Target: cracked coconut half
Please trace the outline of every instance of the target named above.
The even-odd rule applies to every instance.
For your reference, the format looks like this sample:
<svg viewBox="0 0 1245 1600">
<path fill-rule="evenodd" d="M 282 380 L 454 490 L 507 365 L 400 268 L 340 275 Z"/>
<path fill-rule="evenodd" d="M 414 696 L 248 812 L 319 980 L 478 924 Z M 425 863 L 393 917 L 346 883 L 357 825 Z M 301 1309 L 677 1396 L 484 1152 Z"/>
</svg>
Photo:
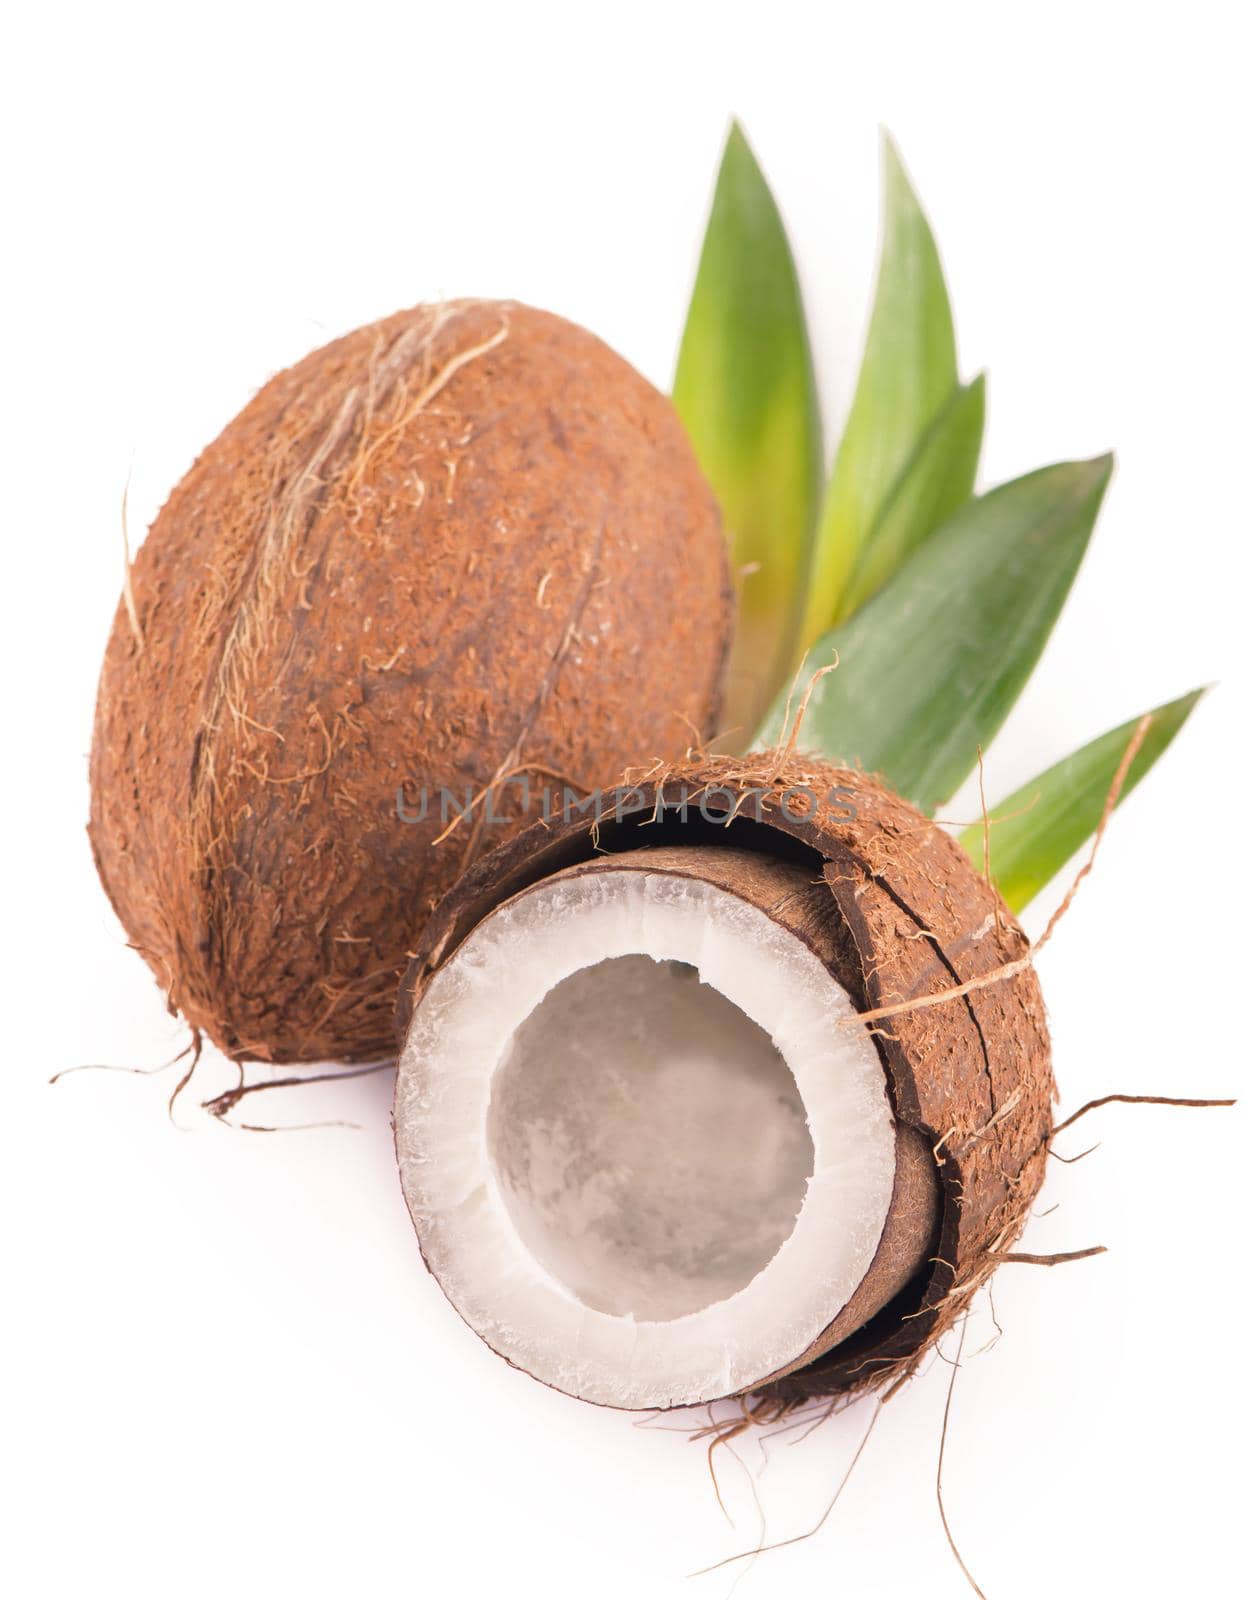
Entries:
<svg viewBox="0 0 1245 1600">
<path fill-rule="evenodd" d="M 1031 970 L 870 1025 L 860 1014 L 968 984 L 1025 955 L 1025 937 L 956 845 L 939 827 L 870 778 L 824 765 L 779 779 L 773 755 L 673 770 L 607 797 L 600 817 L 573 808 L 487 857 L 440 905 L 403 986 L 407 1023 L 394 1119 L 402 1181 L 425 1260 L 464 1319 L 500 1355 L 544 1382 L 581 1398 L 629 1409 L 685 1405 L 761 1390 L 782 1405 L 902 1379 L 987 1274 L 1017 1229 L 1042 1177 L 1052 1086 L 1041 997 Z"/>
</svg>

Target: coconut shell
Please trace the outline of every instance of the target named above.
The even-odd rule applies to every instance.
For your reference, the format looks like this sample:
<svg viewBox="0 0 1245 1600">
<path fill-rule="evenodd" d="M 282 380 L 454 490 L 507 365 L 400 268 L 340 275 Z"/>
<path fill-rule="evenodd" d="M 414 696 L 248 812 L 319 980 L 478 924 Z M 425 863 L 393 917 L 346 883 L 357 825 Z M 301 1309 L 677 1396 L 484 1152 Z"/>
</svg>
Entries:
<svg viewBox="0 0 1245 1600">
<path fill-rule="evenodd" d="M 402 986 L 399 1023 L 404 1027 L 432 975 L 487 913 L 518 892 L 598 855 L 670 845 L 778 856 L 800 867 L 805 888 L 788 914 L 864 1011 L 960 987 L 1026 955 L 1029 946 L 1021 928 L 948 833 L 875 779 L 852 770 L 769 754 L 655 768 L 635 783 L 606 792 L 595 812 L 566 810 L 545 825 L 527 830 L 466 874 L 429 922 Z M 1043 1179 L 1054 1091 L 1045 1014 L 1036 975 L 1027 969 L 942 1003 L 900 1013 L 872 1026 L 899 1126 L 907 1131 L 892 1211 L 875 1266 L 860 1289 L 870 1303 L 867 1321 L 846 1314 L 789 1370 L 771 1377 L 759 1391 L 779 1409 L 892 1384 L 906 1378 L 992 1272 L 1021 1227 Z M 935 1216 L 933 1248 L 924 1243 L 922 1262 L 911 1262 L 912 1242 Z M 879 1299 L 877 1274 L 884 1274 L 889 1293 Z M 936 1182 L 933 1201 L 924 1190 L 930 1172 Z"/>
<path fill-rule="evenodd" d="M 849 993 L 860 994 L 859 973 L 824 906 L 825 883 L 810 877 L 807 863 L 773 858 L 756 849 L 669 844 L 641 846 L 591 858 L 565 868 L 531 887 L 633 869 L 708 883 L 747 902 L 806 945 Z M 800 1370 L 863 1326 L 931 1262 L 938 1238 L 942 1208 L 936 1165 L 927 1139 L 897 1119 L 895 1133 L 895 1177 L 887 1216 L 869 1271 L 832 1323 L 784 1372 Z"/>
<path fill-rule="evenodd" d="M 397 981 L 431 908 L 473 858 L 515 829 L 526 805 L 521 779 L 589 787 L 612 780 L 628 761 L 675 754 L 716 719 L 733 607 L 718 511 L 670 403 L 598 339 L 557 317 L 509 302 L 463 301 L 401 313 L 335 341 L 271 380 L 196 462 L 169 498 L 138 553 L 113 625 L 100 684 L 92 756 L 90 837 L 101 878 L 120 919 L 177 1010 L 231 1056 L 289 1063 L 390 1056 Z M 477 808 L 436 843 L 469 797 Z"/>
</svg>

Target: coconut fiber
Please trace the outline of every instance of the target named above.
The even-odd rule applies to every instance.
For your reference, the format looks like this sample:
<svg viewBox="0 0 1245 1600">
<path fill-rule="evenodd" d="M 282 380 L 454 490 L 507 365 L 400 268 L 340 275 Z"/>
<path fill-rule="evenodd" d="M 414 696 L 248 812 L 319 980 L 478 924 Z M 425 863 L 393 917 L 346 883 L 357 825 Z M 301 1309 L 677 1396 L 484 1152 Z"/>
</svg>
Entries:
<svg viewBox="0 0 1245 1600">
<path fill-rule="evenodd" d="M 197 461 L 169 498 L 137 555 L 115 617 L 99 691 L 92 756 L 90 835 L 100 875 L 118 915 L 175 1009 L 235 1059 L 365 1061 L 393 1054 L 393 1007 L 399 974 L 432 906 L 474 856 L 507 835 L 524 809 L 523 775 L 566 777 L 583 788 L 613 780 L 629 761 L 673 755 L 713 726 L 730 629 L 731 597 L 718 511 L 670 403 L 598 339 L 559 318 L 509 302 L 462 301 L 404 312 L 338 339 L 272 379 Z M 441 842 L 447 821 L 491 783 L 489 816 L 478 803 Z"/>
</svg>

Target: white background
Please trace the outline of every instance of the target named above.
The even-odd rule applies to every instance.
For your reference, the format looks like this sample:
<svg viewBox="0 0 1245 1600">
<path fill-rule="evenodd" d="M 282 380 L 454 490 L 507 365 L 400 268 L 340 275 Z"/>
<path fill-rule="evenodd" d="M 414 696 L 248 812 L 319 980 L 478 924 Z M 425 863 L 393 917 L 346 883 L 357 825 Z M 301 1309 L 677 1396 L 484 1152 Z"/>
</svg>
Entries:
<svg viewBox="0 0 1245 1600">
<path fill-rule="evenodd" d="M 875 241 L 878 123 L 893 129 L 936 226 L 955 303 L 965 372 L 990 367 L 986 481 L 1115 445 L 1120 466 L 1089 558 L 1047 658 L 987 763 L 995 795 L 1087 737 L 1200 681 L 1224 681 L 1112 827 L 1099 867 L 1042 963 L 1066 1108 L 1102 1091 L 1232 1094 L 1238 1081 L 1241 509 L 1240 116 L 1237 54 L 1214 7 L 657 5 L 29 7 L 6 30 L 4 298 L 7 1071 L 0 1163 L 5 1187 L 5 1536 L 14 1595 L 727 1595 L 733 1575 L 683 1576 L 756 1540 L 759 1525 L 742 1469 L 721 1460 L 731 1531 L 712 1499 L 701 1445 L 556 1396 L 501 1364 L 463 1328 L 421 1268 L 396 1185 L 387 1129 L 388 1075 L 272 1101 L 262 1112 L 285 1122 L 344 1117 L 362 1126 L 266 1136 L 224 1130 L 183 1102 L 184 1132 L 164 1119 L 169 1081 L 84 1072 L 47 1088 L 52 1071 L 84 1060 L 154 1066 L 184 1042 L 96 886 L 83 831 L 93 686 L 121 575 L 120 498 L 132 464 L 131 527 L 140 532 L 195 453 L 271 372 L 352 325 L 440 293 L 516 295 L 582 320 L 662 384 L 668 380 L 727 114 L 741 115 L 782 202 L 801 262 L 830 424 L 841 426 L 863 331 Z M 1058 1269 L 1003 1268 L 996 1295 L 1003 1339 L 961 1371 L 943 1481 L 953 1533 L 991 1600 L 1071 1594 L 1226 1595 L 1239 1577 L 1241 1115 L 1114 1108 L 1068 1134 L 1067 1153 L 1104 1141 L 1083 1163 L 1054 1169 L 1030 1250 L 1110 1244 L 1108 1256 Z M 885 1413 L 824 1534 L 755 1564 L 737 1594 L 966 1595 L 938 1523 L 934 1477 L 949 1365 L 937 1363 Z M 823 1507 L 869 1417 L 859 1406 L 800 1445 L 778 1440 L 758 1487 L 773 1537 L 801 1531 Z M 203 1088 L 229 1081 L 210 1059 Z"/>
</svg>

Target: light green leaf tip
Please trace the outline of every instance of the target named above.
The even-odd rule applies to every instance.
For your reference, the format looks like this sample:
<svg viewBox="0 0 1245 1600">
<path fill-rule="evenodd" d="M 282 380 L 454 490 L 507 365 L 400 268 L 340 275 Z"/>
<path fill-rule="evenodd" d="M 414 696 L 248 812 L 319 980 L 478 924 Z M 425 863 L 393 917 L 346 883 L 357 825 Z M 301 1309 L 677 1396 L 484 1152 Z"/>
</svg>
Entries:
<svg viewBox="0 0 1245 1600">
<path fill-rule="evenodd" d="M 1098 828 L 1116 772 L 1141 721 L 1140 716 L 1099 737 L 1034 778 L 991 810 L 990 874 L 1007 904 L 1019 913 Z M 1127 772 L 1120 794 L 1121 800 L 1138 784 L 1173 740 L 1205 691 L 1199 688 L 1150 712 L 1152 722 Z M 958 839 L 980 872 L 985 868 L 985 829 L 979 822 L 963 830 Z"/>
<path fill-rule="evenodd" d="M 930 814 L 952 796 L 1004 721 L 1044 647 L 1083 557 L 1110 476 L 1113 460 L 1106 457 L 1051 466 L 1012 481 L 963 506 L 916 550 L 869 602 L 815 644 L 788 696 L 779 696 L 762 728 L 759 746 L 782 744 L 791 705 L 798 705 L 814 673 L 838 660 L 838 666 L 813 687 L 799 742 L 825 756 L 881 774 L 890 785 Z"/>
<path fill-rule="evenodd" d="M 869 547 L 879 521 L 923 439 L 959 386 L 950 304 L 933 235 L 892 141 L 886 136 L 883 148 L 885 196 L 882 244 L 871 319 L 854 398 L 834 464 L 816 534 L 808 601 L 801 633 L 801 649 L 850 615 L 850 601 L 867 592 L 886 561 L 870 559 Z M 912 521 L 903 538 L 909 548 L 936 525 Z M 967 492 L 971 492 L 977 450 L 970 438 L 965 449 L 972 459 Z M 957 487 L 966 473 L 956 472 Z"/>
<path fill-rule="evenodd" d="M 975 483 L 985 420 L 985 378 L 983 373 L 966 386 L 956 388 L 918 445 L 908 465 L 881 510 L 867 544 L 863 548 L 844 592 L 841 609 L 846 618 L 872 597 L 924 539 L 945 522 L 955 510 L 971 497 Z"/>
<path fill-rule="evenodd" d="M 797 273 L 783 223 L 766 180 L 738 124 L 732 125 L 725 145 L 677 365 L 672 397 L 723 511 L 739 588 L 739 615 L 723 722 L 749 734 L 791 666 L 806 585 L 817 502 L 823 480 L 821 428 L 814 373 Z"/>
</svg>

